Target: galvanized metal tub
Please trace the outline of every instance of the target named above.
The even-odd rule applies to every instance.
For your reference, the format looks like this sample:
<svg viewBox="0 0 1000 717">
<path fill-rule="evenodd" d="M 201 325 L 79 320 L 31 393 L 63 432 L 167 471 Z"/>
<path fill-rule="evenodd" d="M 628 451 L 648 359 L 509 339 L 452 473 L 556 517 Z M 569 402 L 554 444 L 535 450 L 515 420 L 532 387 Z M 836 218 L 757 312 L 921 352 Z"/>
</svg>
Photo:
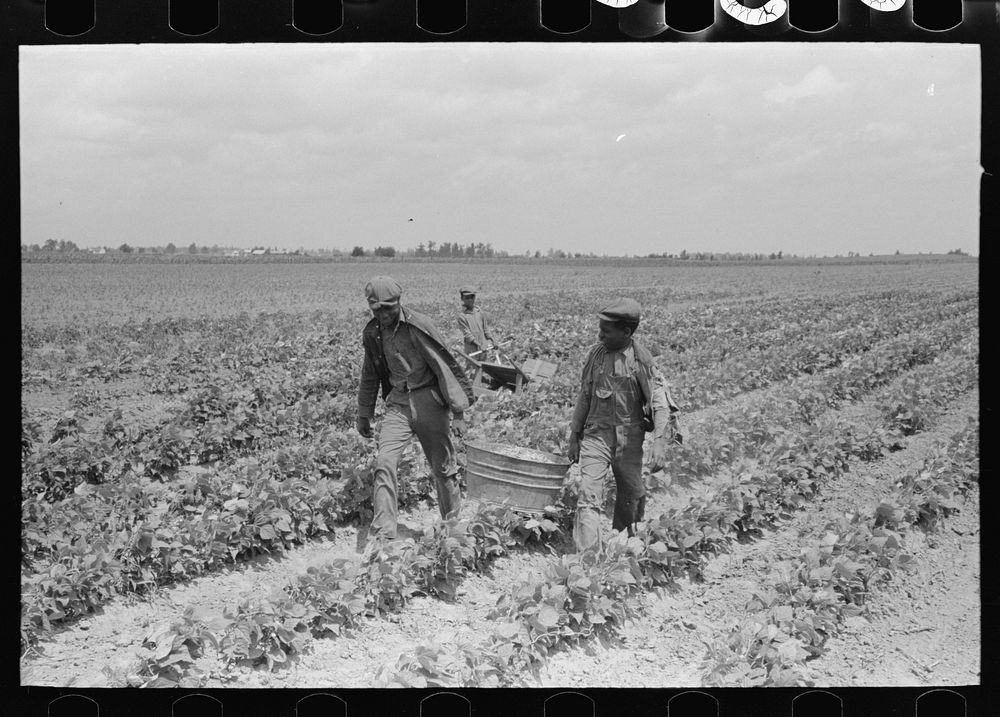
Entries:
<svg viewBox="0 0 1000 717">
<path fill-rule="evenodd" d="M 498 443 L 482 442 L 471 442 L 466 444 L 467 461 L 466 476 L 469 497 L 489 504 L 501 504 L 531 513 L 540 513 L 546 506 L 554 504 L 558 500 L 570 463 L 565 457 L 538 450 Z"/>
</svg>

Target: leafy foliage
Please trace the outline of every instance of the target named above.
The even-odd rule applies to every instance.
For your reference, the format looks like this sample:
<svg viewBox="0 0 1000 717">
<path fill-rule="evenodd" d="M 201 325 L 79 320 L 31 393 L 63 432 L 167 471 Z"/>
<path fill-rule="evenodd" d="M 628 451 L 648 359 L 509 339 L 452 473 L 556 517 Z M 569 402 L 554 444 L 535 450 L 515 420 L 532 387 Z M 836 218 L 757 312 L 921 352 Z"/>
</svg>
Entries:
<svg viewBox="0 0 1000 717">
<path fill-rule="evenodd" d="M 917 524 L 929 531 L 938 527 L 937 496 L 950 496 L 978 477 L 978 424 L 974 421 L 948 441 L 941 451 L 925 460 L 923 467 L 906 475 L 899 485 L 895 500 L 881 503 L 871 519 L 857 513 L 840 523 L 826 526 L 824 536 L 817 546 L 805 549 L 797 559 L 777 564 L 769 585 L 755 593 L 746 606 L 748 615 L 722 638 L 707 646 L 705 683 L 711 686 L 797 686 L 814 684 L 805 666 L 808 661 L 824 654 L 827 640 L 838 632 L 846 618 L 861 616 L 876 585 L 913 564 L 914 559 L 905 549 L 903 535 L 896 531 L 908 524 Z"/>
<path fill-rule="evenodd" d="M 24 386 L 72 389 L 70 407 L 50 426 L 22 410 L 22 642 L 27 645 L 52 624 L 94 610 L 116 592 L 135 592 L 209 571 L 261 552 L 280 550 L 331 531 L 341 521 L 370 521 L 370 446 L 351 431 L 360 347 L 325 314 L 266 314 L 170 319 L 95 328 L 25 326 L 22 332 Z M 512 684 L 563 645 L 614 638 L 642 589 L 676 589 L 680 577 L 699 578 L 706 558 L 784 518 L 844 470 L 851 455 L 873 460 L 899 444 L 900 434 L 925 427 L 948 398 L 973 385 L 978 374 L 975 292 L 882 292 L 857 296 L 765 299 L 693 306 L 661 321 L 655 313 L 643 326 L 686 409 L 708 406 L 749 390 L 788 382 L 717 418 L 688 427 L 691 439 L 673 451 L 667 474 L 690 479 L 722 472 L 727 479 L 721 490 L 647 522 L 632 541 L 612 542 L 601 556 L 561 556 L 550 564 L 545 584 L 521 585 L 497 606 L 498 630 L 485 647 L 429 645 L 403 660 L 393 679 L 408 684 Z M 439 524 L 419 539 L 381 544 L 360 564 L 340 563 L 313 569 L 280 595 L 203 620 L 191 617 L 150 639 L 151 658 L 137 673 L 140 684 L 180 684 L 209 643 L 228 661 L 277 668 L 307 648 L 310 638 L 343 634 L 386 612 L 401 610 L 417 594 L 452 600 L 465 576 L 511 550 L 564 537 L 573 509 L 573 490 L 567 491 L 560 506 L 528 518 L 503 508 L 485 509 L 467 522 Z M 560 451 L 578 377 L 563 369 L 550 381 L 475 406 L 469 436 Z M 576 367 L 591 340 L 593 322 L 570 310 L 552 311 L 552 296 L 526 293 L 511 304 L 502 321 L 520 329 L 508 352 L 516 362 L 532 356 Z M 149 393 L 170 402 L 163 416 L 135 421 L 116 407 L 102 412 L 96 386 L 123 380 L 141 381 Z M 886 423 L 864 429 L 827 417 L 827 411 L 889 384 L 896 376 L 919 367 L 914 382 L 885 394 Z M 400 502 L 403 510 L 433 498 L 430 484 L 412 452 L 400 467 Z M 900 515 L 923 515 L 928 526 L 953 508 L 946 490 L 913 483 L 919 505 L 900 508 Z M 570 307 L 580 297 L 573 293 L 555 304 Z M 837 596 L 855 589 L 848 580 Z"/>
</svg>

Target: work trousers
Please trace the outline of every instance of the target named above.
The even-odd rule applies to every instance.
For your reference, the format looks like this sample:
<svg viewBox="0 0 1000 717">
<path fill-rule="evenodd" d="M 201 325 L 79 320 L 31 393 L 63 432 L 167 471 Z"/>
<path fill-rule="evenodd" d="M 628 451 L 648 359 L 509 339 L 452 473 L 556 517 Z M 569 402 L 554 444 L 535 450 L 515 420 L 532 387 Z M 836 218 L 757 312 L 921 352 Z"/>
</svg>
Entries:
<svg viewBox="0 0 1000 717">
<path fill-rule="evenodd" d="M 617 490 L 612 526 L 616 530 L 628 529 L 629 536 L 633 534 L 633 525 L 644 517 L 645 487 L 642 472 L 643 442 L 646 433 L 640 425 L 585 430 L 580 447 L 580 479 L 578 503 L 574 522 L 573 537 L 577 552 L 600 547 L 602 543 L 600 524 L 600 517 L 604 503 L 606 480 L 609 467 L 613 473 Z"/>
<path fill-rule="evenodd" d="M 436 388 L 426 387 L 408 393 L 408 404 L 386 403 L 386 413 L 381 426 L 378 451 L 373 472 L 373 498 L 374 516 L 370 531 L 372 535 L 391 539 L 396 537 L 398 508 L 397 501 L 397 467 L 403 451 L 413 435 L 417 436 L 430 466 L 436 489 L 439 509 L 442 518 L 458 514 L 461 502 L 461 497 L 454 446 L 450 434 L 451 412 L 442 402 Z"/>
</svg>

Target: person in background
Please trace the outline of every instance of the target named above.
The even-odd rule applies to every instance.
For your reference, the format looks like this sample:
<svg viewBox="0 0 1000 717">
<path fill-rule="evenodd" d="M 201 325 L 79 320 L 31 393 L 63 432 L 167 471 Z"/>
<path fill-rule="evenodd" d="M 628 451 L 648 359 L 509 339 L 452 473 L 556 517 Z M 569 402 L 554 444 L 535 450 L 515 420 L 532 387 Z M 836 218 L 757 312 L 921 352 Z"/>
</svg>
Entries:
<svg viewBox="0 0 1000 717">
<path fill-rule="evenodd" d="M 652 431 L 651 470 L 663 468 L 669 443 L 681 440 L 677 425 L 677 407 L 670 396 L 668 387 L 649 350 L 633 337 L 640 320 L 640 304 L 633 299 L 623 298 L 613 302 L 599 312 L 598 342 L 589 351 L 582 373 L 581 384 L 571 421 L 568 456 L 571 462 L 580 464 L 580 487 L 573 531 L 574 545 L 579 552 L 601 548 L 600 514 L 604 501 L 605 478 L 610 467 L 617 489 L 612 528 L 633 535 L 635 524 L 644 517 L 645 487 L 642 473 L 644 436 Z"/>
<path fill-rule="evenodd" d="M 462 303 L 462 310 L 458 317 L 458 324 L 463 334 L 464 348 L 464 353 L 469 356 L 494 346 L 494 339 L 487 328 L 484 314 L 479 307 L 475 306 L 476 296 L 475 290 L 470 287 L 464 287 L 459 290 Z M 480 361 L 483 356 L 479 356 Z"/>
<path fill-rule="evenodd" d="M 385 402 L 385 415 L 382 422 L 373 474 L 373 517 L 370 536 L 388 539 L 395 538 L 397 529 L 397 468 L 402 453 L 412 436 L 416 435 L 426 456 L 435 483 L 440 514 L 444 519 L 458 514 L 461 501 L 456 455 L 451 432 L 461 438 L 465 432 L 464 413 L 475 400 L 467 376 L 451 354 L 432 321 L 426 315 L 400 305 L 401 287 L 392 277 L 376 276 L 366 285 L 365 294 L 373 317 L 362 331 L 364 354 L 358 398 L 357 430 L 364 438 L 374 437 L 371 422 L 379 390 Z"/>
</svg>

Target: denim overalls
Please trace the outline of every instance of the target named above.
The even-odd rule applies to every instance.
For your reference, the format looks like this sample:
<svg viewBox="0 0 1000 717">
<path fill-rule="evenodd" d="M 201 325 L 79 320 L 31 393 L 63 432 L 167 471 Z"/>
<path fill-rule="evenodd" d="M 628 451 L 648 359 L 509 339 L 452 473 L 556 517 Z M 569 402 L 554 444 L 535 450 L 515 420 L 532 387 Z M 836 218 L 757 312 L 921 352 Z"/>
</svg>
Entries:
<svg viewBox="0 0 1000 717">
<path fill-rule="evenodd" d="M 608 352 L 593 367 L 590 405 L 580 445 L 580 467 L 581 475 L 578 504 L 573 532 L 574 541 L 578 550 L 600 546 L 600 520 L 608 468 L 613 472 L 617 490 L 612 527 L 618 530 L 627 529 L 632 535 L 632 525 L 642 518 L 645 500 L 645 487 L 642 474 L 643 441 L 645 434 L 642 423 L 644 401 L 636 374 L 638 366 L 631 346 L 620 352 Z"/>
</svg>

